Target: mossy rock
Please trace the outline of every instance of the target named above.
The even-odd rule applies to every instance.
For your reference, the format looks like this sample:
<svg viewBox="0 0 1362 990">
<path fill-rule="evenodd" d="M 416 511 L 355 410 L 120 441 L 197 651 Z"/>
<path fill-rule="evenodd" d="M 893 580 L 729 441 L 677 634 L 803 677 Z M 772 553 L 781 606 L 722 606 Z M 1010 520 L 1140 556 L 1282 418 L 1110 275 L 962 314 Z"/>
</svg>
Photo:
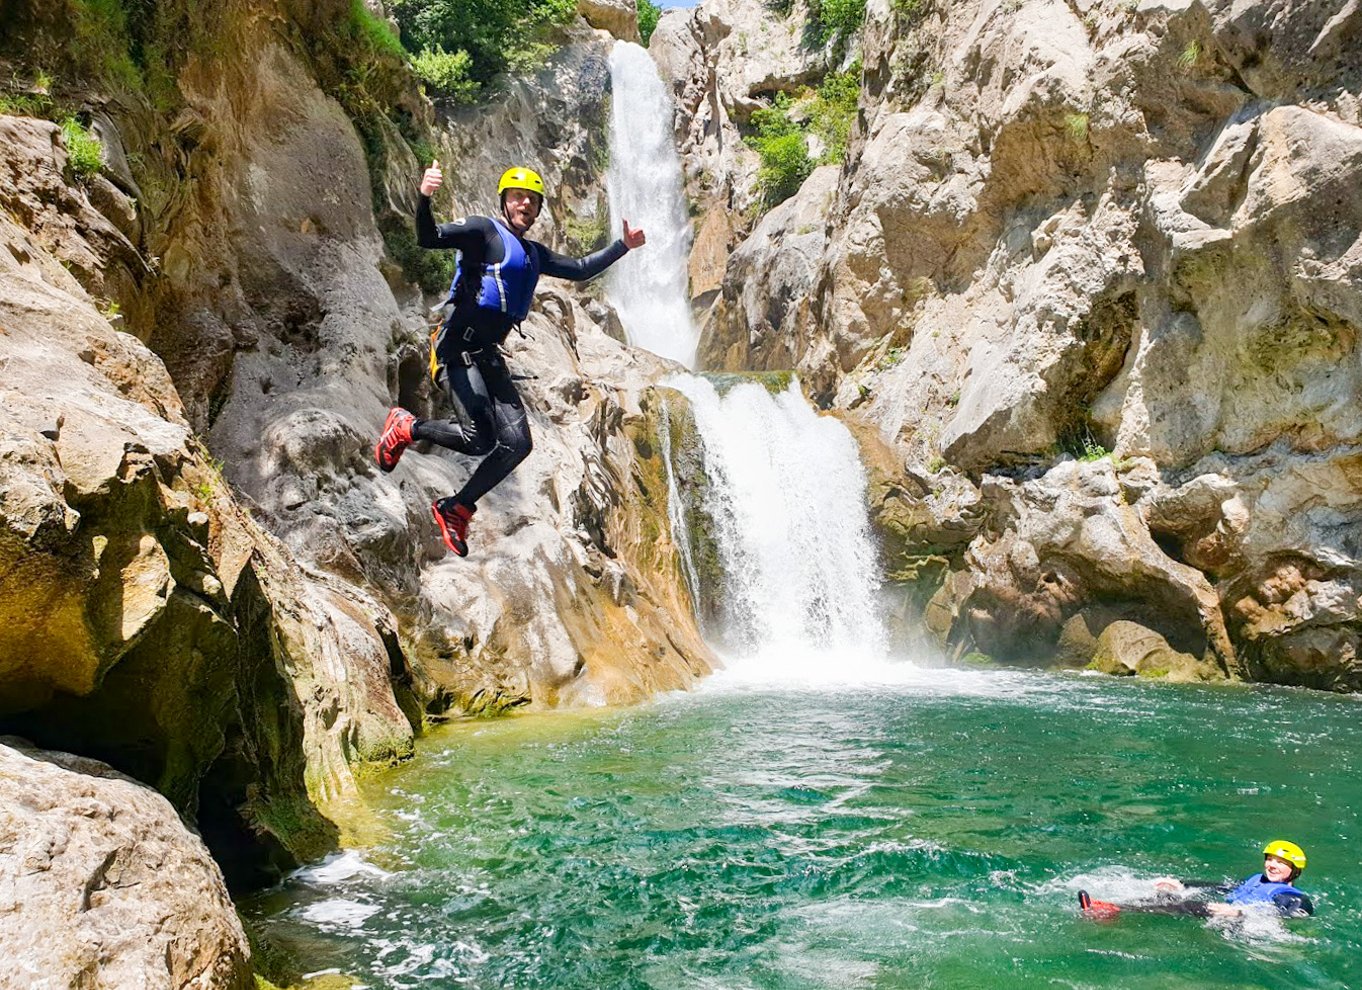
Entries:
<svg viewBox="0 0 1362 990">
<path fill-rule="evenodd" d="M 795 373 L 790 370 L 777 371 L 725 372 L 706 372 L 701 375 L 713 384 L 718 394 L 723 395 L 738 385 L 750 382 L 754 382 L 761 385 L 774 395 L 782 393 L 788 389 Z"/>
<path fill-rule="evenodd" d="M 1214 679 L 1214 673 L 1196 657 L 1173 649 L 1162 635 L 1132 621 L 1118 620 L 1107 625 L 1098 636 L 1096 650 L 1087 668 L 1118 676 L 1137 676 L 1181 682 L 1197 682 Z"/>
</svg>

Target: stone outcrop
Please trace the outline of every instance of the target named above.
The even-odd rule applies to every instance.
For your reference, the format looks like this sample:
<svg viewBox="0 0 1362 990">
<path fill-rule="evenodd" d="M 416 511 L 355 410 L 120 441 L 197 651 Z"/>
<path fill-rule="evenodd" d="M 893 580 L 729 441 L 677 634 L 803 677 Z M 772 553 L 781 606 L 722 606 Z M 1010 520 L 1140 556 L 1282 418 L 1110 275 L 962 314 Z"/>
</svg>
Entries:
<svg viewBox="0 0 1362 990">
<path fill-rule="evenodd" d="M 141 987 L 168 990 L 248 990 L 254 986 L 247 941 L 219 870 L 202 842 L 183 825 L 172 805 L 157 792 L 93 760 L 31 748 L 11 736 L 0 738 L 0 939 L 6 947 L 6 964 L 0 987 Z"/>
<path fill-rule="evenodd" d="M 413 728 L 396 701 L 391 679 L 405 677 L 391 613 L 371 598 L 319 574 L 308 574 L 235 502 L 217 463 L 190 429 L 166 368 L 139 340 L 114 328 L 59 260 L 66 253 L 98 253 L 99 217 L 76 189 L 64 199 L 10 186 L 3 191 L 10 213 L 35 217 L 28 231 L 0 217 L 0 363 L 4 364 L 0 569 L 0 717 L 11 731 L 101 757 L 159 788 L 188 816 L 196 817 L 231 867 L 251 870 L 325 850 L 336 831 L 310 804 L 350 789 L 350 762 L 395 759 L 411 751 Z M 61 176 L 49 124 L 4 118 L 0 125 L 19 137 L 0 155 L 16 174 Z"/>
<path fill-rule="evenodd" d="M 892 4 L 871 0 L 862 40 L 864 67 L 859 111 L 813 273 L 806 239 L 773 237 L 774 210 L 731 255 L 701 350 L 714 367 L 795 368 L 818 400 L 874 425 L 907 466 L 886 473 L 892 569 L 927 584 L 908 594 L 953 653 L 1023 642 L 1028 650 L 1057 650 L 1064 625 L 1102 601 L 1106 621 L 1133 618 L 1232 675 L 1356 690 L 1358 548 L 1348 536 L 1362 520 L 1352 465 L 1362 433 L 1356 404 L 1362 289 L 1362 65 L 1356 53 L 1362 18 L 1348 6 L 1212 2 Z M 677 68 L 683 135 L 723 133 L 708 124 L 725 91 L 676 30 L 693 22 L 675 18 L 659 52 Z M 937 542 L 962 503 L 989 520 L 965 545 Z M 1113 451 L 1103 485 L 1067 458 L 1096 458 Z M 1118 551 L 1144 563 L 1117 575 L 1100 555 Z M 753 254 L 766 272 L 803 274 L 753 282 Z M 714 157 L 689 139 L 691 169 Z M 1171 606 L 1162 618 L 1144 615 L 1138 601 Z"/>
<path fill-rule="evenodd" d="M 795 196 L 769 211 L 728 260 L 721 294 L 710 311 L 697 360 L 704 367 L 715 369 L 786 368 L 802 364 L 809 347 L 827 347 L 827 338 L 820 334 L 810 340 L 804 335 L 814 326 L 807 311 L 819 276 L 819 266 L 826 241 L 826 217 L 836 190 L 838 168 L 826 166 L 816 169 Z M 742 333 L 731 332 L 730 325 L 741 327 Z M 719 342 L 727 345 L 722 352 L 717 349 Z"/>
<path fill-rule="evenodd" d="M 1173 650 L 1162 636 L 1134 622 L 1118 619 L 1105 627 L 1093 646 L 1090 668 L 1117 676 L 1137 675 L 1162 678 L 1177 682 L 1194 682 L 1211 679 L 1207 672 L 1191 655 Z"/>
<path fill-rule="evenodd" d="M 640 43 L 637 8 L 634 0 L 577 0 L 577 9 L 586 22 L 595 28 L 607 31 L 614 37 L 629 42 Z"/>
</svg>

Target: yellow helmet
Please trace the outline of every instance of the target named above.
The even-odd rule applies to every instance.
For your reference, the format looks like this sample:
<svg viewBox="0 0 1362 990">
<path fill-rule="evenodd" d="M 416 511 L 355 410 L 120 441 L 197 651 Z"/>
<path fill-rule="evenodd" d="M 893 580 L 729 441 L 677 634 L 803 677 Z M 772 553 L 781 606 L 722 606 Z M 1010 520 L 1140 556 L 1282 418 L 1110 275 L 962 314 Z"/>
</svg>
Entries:
<svg viewBox="0 0 1362 990">
<path fill-rule="evenodd" d="M 1279 839 L 1269 842 L 1264 848 L 1263 852 L 1265 856 L 1273 856 L 1286 861 L 1291 864 L 1299 871 L 1304 871 L 1307 861 L 1306 856 L 1301 847 L 1289 841 Z"/>
<path fill-rule="evenodd" d="M 521 166 L 517 166 L 508 169 L 503 173 L 499 181 L 497 193 L 499 198 L 508 189 L 514 188 L 523 189 L 539 194 L 542 200 L 545 196 L 545 185 L 539 174 L 528 168 Z"/>
</svg>

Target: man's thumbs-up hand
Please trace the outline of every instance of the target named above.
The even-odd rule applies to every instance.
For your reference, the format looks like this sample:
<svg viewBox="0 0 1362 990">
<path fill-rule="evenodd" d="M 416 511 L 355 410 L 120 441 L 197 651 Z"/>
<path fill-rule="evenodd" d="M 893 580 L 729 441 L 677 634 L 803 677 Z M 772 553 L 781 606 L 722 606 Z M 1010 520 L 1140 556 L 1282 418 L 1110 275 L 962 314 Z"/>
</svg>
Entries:
<svg viewBox="0 0 1362 990">
<path fill-rule="evenodd" d="M 432 165 L 425 170 L 420 187 L 421 195 L 429 197 L 440 188 L 443 182 L 443 174 L 438 159 L 432 161 Z"/>
</svg>

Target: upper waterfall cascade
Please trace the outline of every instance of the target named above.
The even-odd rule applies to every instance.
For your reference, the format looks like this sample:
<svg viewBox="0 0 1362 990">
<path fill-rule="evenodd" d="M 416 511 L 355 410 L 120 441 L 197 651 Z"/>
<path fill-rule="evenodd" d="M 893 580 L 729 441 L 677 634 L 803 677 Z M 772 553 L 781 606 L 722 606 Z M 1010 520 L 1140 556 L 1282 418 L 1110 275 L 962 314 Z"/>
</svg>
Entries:
<svg viewBox="0 0 1362 990">
<path fill-rule="evenodd" d="M 687 288 L 687 263 L 690 245 L 690 231 L 679 157 L 674 146 L 672 101 L 649 53 L 637 44 L 620 41 L 614 45 L 609 60 L 613 93 L 610 132 L 610 163 L 607 173 L 607 194 L 612 221 L 618 230 L 623 219 L 646 233 L 647 246 L 611 269 L 607 282 L 609 297 L 619 314 L 631 343 L 692 368 L 699 336 L 690 312 Z"/>
</svg>

